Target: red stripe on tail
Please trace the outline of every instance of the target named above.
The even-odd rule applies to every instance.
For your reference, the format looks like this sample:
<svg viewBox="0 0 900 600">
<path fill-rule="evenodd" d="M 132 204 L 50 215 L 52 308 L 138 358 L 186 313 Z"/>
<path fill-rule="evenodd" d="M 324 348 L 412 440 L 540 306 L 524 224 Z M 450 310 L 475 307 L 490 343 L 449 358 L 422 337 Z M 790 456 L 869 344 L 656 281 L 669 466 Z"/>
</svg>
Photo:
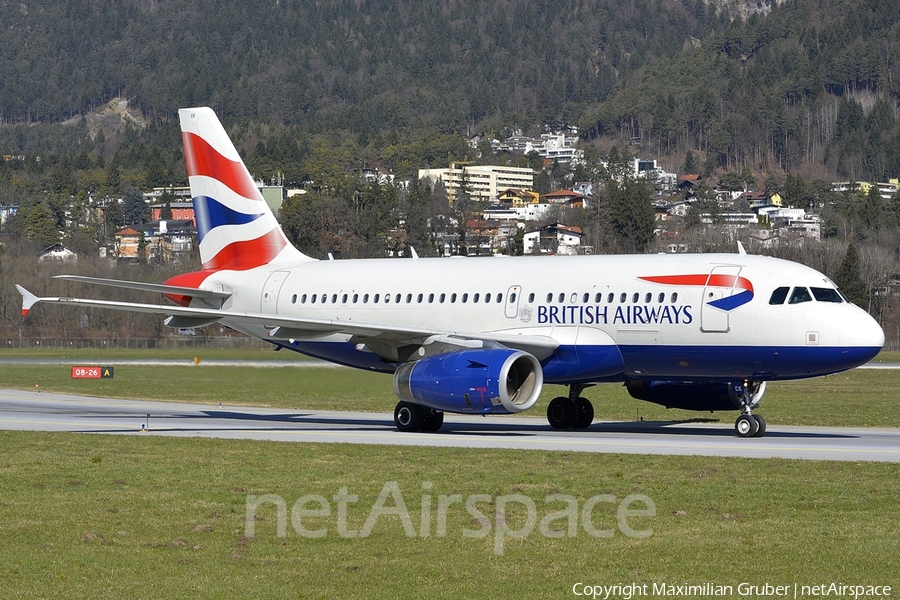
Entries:
<svg viewBox="0 0 900 600">
<path fill-rule="evenodd" d="M 220 181 L 238 194 L 248 199 L 262 201 L 257 187 L 242 163 L 230 160 L 219 153 L 201 137 L 190 132 L 182 132 L 188 176 L 205 176 Z"/>
<path fill-rule="evenodd" d="M 277 228 L 254 240 L 233 242 L 229 244 L 203 265 L 203 269 L 216 269 L 245 270 L 270 263 L 287 245 L 287 241 Z"/>
</svg>

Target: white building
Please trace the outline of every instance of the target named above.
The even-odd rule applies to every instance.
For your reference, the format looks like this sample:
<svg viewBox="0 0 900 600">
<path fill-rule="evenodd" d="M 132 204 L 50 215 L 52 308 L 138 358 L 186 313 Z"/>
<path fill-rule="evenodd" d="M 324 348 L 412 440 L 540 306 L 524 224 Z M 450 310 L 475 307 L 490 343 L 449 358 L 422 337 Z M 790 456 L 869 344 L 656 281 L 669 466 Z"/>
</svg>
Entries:
<svg viewBox="0 0 900 600">
<path fill-rule="evenodd" d="M 493 203 L 502 191 L 511 188 L 532 189 L 534 184 L 534 169 L 505 166 L 455 166 L 445 169 L 420 169 L 418 173 L 418 179 L 441 180 L 446 188 L 451 202 L 457 197 L 464 180 L 468 181 L 468 187 L 473 198 L 477 200 Z"/>
<path fill-rule="evenodd" d="M 583 232 L 579 227 L 562 225 L 561 223 L 555 223 L 533 231 L 524 233 L 524 254 L 534 254 L 537 247 L 542 254 L 577 254 L 577 249 L 580 245 Z"/>
</svg>

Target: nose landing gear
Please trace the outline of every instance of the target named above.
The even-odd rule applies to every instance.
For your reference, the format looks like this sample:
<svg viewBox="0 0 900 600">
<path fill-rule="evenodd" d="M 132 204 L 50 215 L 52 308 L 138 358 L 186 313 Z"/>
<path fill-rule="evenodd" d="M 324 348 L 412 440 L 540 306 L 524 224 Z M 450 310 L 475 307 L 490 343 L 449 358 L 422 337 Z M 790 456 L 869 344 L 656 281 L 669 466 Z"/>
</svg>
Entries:
<svg viewBox="0 0 900 600">
<path fill-rule="evenodd" d="M 766 430 L 766 423 L 762 416 L 752 414 L 752 411 L 758 407 L 763 394 L 765 390 L 765 382 L 761 382 L 744 380 L 738 397 L 739 407 L 742 413 L 737 419 L 735 423 L 735 428 L 736 432 L 739 437 L 762 437 Z"/>
</svg>

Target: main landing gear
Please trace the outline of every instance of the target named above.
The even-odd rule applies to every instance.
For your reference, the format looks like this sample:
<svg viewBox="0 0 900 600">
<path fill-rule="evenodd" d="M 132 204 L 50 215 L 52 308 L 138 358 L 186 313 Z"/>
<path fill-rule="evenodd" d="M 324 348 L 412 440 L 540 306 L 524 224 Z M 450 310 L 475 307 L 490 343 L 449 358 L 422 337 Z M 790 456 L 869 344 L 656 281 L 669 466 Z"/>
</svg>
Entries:
<svg viewBox="0 0 900 600">
<path fill-rule="evenodd" d="M 762 416 L 752 414 L 752 411 L 758 407 L 765 388 L 765 383 L 755 382 L 744 380 L 742 388 L 742 393 L 738 398 L 742 414 L 737 419 L 735 423 L 735 428 L 736 432 L 739 437 L 762 437 L 766 430 L 766 423 Z"/>
<path fill-rule="evenodd" d="M 588 386 L 572 384 L 569 387 L 569 397 L 555 397 L 549 404 L 547 410 L 547 418 L 550 425 L 557 429 L 565 429 L 569 428 L 582 429 L 589 427 L 592 423 L 594 416 L 594 410 L 590 401 L 579 394 Z"/>
<path fill-rule="evenodd" d="M 397 429 L 403 432 L 413 432 L 417 431 L 430 432 L 435 432 L 439 430 L 443 423 L 444 413 L 439 411 L 416 404 L 404 401 L 401 401 L 396 405 L 394 413 L 394 419 Z"/>
</svg>

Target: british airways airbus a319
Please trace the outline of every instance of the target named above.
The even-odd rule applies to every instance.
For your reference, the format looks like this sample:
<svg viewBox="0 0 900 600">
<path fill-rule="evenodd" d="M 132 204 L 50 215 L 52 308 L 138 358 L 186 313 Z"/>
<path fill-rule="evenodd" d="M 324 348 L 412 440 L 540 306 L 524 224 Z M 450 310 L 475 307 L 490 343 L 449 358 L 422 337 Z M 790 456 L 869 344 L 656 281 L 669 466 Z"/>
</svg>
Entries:
<svg viewBox="0 0 900 600">
<path fill-rule="evenodd" d="M 204 107 L 179 110 L 187 167 L 197 223 L 202 269 L 156 284 L 66 276 L 69 280 L 162 293 L 173 305 L 147 304 L 75 298 L 38 297 L 19 286 L 25 315 L 37 301 L 168 315 L 164 323 L 181 329 L 219 323 L 284 348 L 348 366 L 391 374 L 399 401 L 393 415 L 400 431 L 437 431 L 445 413 L 492 414 L 520 413 L 535 405 L 545 383 L 568 385 L 568 396 L 552 399 L 546 411 L 553 428 L 587 428 L 593 421 L 594 409 L 581 394 L 586 387 L 605 382 L 622 382 L 633 397 L 677 409 L 740 411 L 734 427 L 740 437 L 762 436 L 766 422 L 756 413 L 768 382 L 822 376 L 854 368 L 872 359 L 884 345 L 884 331 L 865 311 L 848 302 L 828 277 L 806 266 L 769 257 L 735 254 L 623 255 L 472 259 L 420 258 L 316 261 L 289 244 L 213 110 Z"/>
</svg>

